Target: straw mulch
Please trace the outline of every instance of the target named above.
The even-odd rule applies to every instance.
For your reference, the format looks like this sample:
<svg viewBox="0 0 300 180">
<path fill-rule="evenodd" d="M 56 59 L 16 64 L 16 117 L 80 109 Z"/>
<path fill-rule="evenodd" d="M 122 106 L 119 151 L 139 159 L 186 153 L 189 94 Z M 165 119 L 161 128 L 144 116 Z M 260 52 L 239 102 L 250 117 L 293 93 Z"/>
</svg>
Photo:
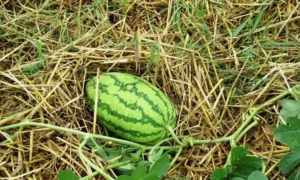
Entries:
<svg viewBox="0 0 300 180">
<path fill-rule="evenodd" d="M 0 1 L 0 127 L 15 124 L 28 119 L 93 133 L 93 115 L 87 107 L 84 89 L 85 81 L 99 72 L 114 71 L 125 72 L 141 76 L 168 94 L 176 106 L 178 119 L 175 131 L 177 135 L 188 135 L 197 139 L 214 139 L 230 135 L 240 126 L 249 108 L 257 106 L 288 89 L 287 83 L 291 86 L 298 83 L 300 78 L 299 41 L 300 8 L 299 1 L 191 1 L 107 1 L 21 1 Z M 81 141 L 80 136 L 39 127 L 27 127 L 18 133 L 17 138 L 7 144 L 0 144 L 0 179 L 50 179 L 54 179 L 61 170 L 70 169 L 82 176 L 92 172 L 92 168 L 85 166 L 78 156 L 78 146 Z M 274 140 L 273 129 L 281 122 L 279 115 L 279 102 L 267 107 L 260 114 L 260 124 L 248 132 L 237 145 L 249 144 L 249 154 L 262 158 L 266 166 L 266 175 L 271 179 L 283 179 L 276 166 L 279 160 L 290 149 Z M 178 160 L 168 173 L 169 176 L 191 179 L 209 179 L 214 169 L 223 166 L 230 150 L 229 143 L 201 145 L 185 148 Z M 101 167 L 106 163 L 86 149 L 84 153 Z M 0 131 L 0 140 L 5 141 L 6 137 L 15 133 L 17 129 Z M 96 133 L 103 133 L 103 127 L 97 126 Z M 299 42 L 297 45 L 287 42 Z"/>
</svg>

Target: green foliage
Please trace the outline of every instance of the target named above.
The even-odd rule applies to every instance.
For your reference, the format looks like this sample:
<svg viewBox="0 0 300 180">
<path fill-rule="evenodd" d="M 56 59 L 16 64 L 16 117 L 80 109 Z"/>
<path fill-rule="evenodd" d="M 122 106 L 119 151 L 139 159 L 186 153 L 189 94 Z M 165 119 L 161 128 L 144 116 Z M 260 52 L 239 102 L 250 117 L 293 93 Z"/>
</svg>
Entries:
<svg viewBox="0 0 300 180">
<path fill-rule="evenodd" d="M 299 119 L 295 117 L 288 117 L 287 120 L 287 125 L 281 125 L 274 130 L 274 134 L 276 139 L 280 142 L 288 145 L 292 150 L 292 151 L 285 155 L 280 161 L 278 165 L 279 169 L 281 173 L 286 174 L 292 171 L 300 162 L 300 142 L 299 138 L 300 132 L 300 119 Z"/>
<path fill-rule="evenodd" d="M 69 170 L 63 170 L 65 171 L 61 171 L 57 176 L 57 179 L 60 180 L 79 180 L 79 179 L 75 174 L 73 171 Z"/>
<path fill-rule="evenodd" d="M 136 148 L 128 148 L 130 147 L 120 145 L 118 148 L 114 148 L 106 147 L 103 145 L 98 141 L 97 141 L 93 138 L 89 138 L 86 144 L 92 151 L 104 160 L 107 161 L 113 161 L 112 167 L 120 174 L 131 174 L 135 166 L 138 162 L 142 161 L 141 156 L 141 151 Z M 121 166 L 122 162 L 129 162 Z M 118 165 L 115 168 L 114 165 Z"/>
<path fill-rule="evenodd" d="M 289 117 L 296 117 L 300 119 L 300 102 L 295 100 L 290 99 L 286 99 L 281 102 L 282 110 L 280 112 L 281 117 L 286 121 Z"/>
<path fill-rule="evenodd" d="M 247 146 L 243 147 L 235 147 L 231 149 L 231 157 L 227 165 L 223 168 L 217 169 L 213 172 L 212 176 L 212 180 L 222 180 L 228 178 L 237 180 L 240 179 L 250 179 L 254 177 L 252 176 L 259 176 L 256 174 L 257 173 L 253 174 L 252 173 L 259 170 L 262 166 L 262 160 L 257 157 L 251 156 L 247 156 L 248 148 Z M 266 176 L 262 175 L 259 180 L 264 180 L 262 179 L 267 177 Z"/>
<path fill-rule="evenodd" d="M 249 175 L 248 180 L 268 180 L 268 179 L 262 172 L 258 171 L 255 171 L 253 172 Z"/>
<path fill-rule="evenodd" d="M 283 124 L 278 127 L 274 130 L 274 135 L 276 139 L 277 140 L 282 143 L 288 145 L 291 150 L 292 151 L 283 156 L 278 165 L 280 172 L 284 174 L 287 174 L 294 171 L 294 169 L 300 162 L 300 142 L 299 138 L 300 132 L 300 102 L 295 100 L 286 99 L 281 102 L 282 109 L 280 113 L 282 117 L 286 122 L 286 124 Z M 289 180 L 296 179 L 299 175 L 299 173 L 300 172 L 296 171 L 290 175 Z"/>
<path fill-rule="evenodd" d="M 117 178 L 117 180 L 158 180 L 165 175 L 168 171 L 170 167 L 170 159 L 168 155 L 166 154 L 165 154 L 162 156 L 156 161 L 154 163 L 151 167 L 150 165 L 149 171 L 147 171 L 147 166 L 144 165 L 146 164 L 141 163 L 134 169 L 131 175 L 132 176 L 126 175 L 122 175 Z"/>
<path fill-rule="evenodd" d="M 297 148 L 295 149 L 289 153 L 284 156 L 280 161 L 278 165 L 279 169 L 282 172 L 280 173 L 286 174 L 292 171 L 294 167 L 295 168 L 300 162 L 300 148 Z"/>
<path fill-rule="evenodd" d="M 299 140 L 300 132 L 300 121 L 298 118 L 294 117 L 289 117 L 287 120 L 287 125 L 281 125 L 274 130 L 274 133 L 275 137 L 279 142 L 287 144 L 291 149 L 292 149 L 296 148 L 300 146 L 300 138 Z"/>
<path fill-rule="evenodd" d="M 298 170 L 294 172 L 288 179 L 289 180 L 299 180 L 300 178 L 300 170 Z"/>
</svg>

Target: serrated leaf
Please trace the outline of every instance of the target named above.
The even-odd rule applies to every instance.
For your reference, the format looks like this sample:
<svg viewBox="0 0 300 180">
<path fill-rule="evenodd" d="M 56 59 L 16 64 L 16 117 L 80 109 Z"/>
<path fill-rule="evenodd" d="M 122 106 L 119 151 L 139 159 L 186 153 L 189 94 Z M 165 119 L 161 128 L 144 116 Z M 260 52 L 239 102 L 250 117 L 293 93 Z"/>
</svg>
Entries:
<svg viewBox="0 0 300 180">
<path fill-rule="evenodd" d="M 133 180 L 139 180 L 141 179 L 146 175 L 147 171 L 146 167 L 143 165 L 141 164 L 137 166 L 132 173 L 132 176 Z"/>
<path fill-rule="evenodd" d="M 249 175 L 248 180 L 268 180 L 268 178 L 264 175 L 266 174 L 264 174 L 260 171 L 255 171 L 253 172 Z"/>
<path fill-rule="evenodd" d="M 287 154 L 284 156 L 283 157 L 280 161 L 278 165 L 279 169 L 281 173 L 286 174 L 288 173 L 300 163 L 300 148 L 296 148 L 298 149 L 295 149 L 291 152 Z"/>
<path fill-rule="evenodd" d="M 299 147 L 300 147 L 300 137 L 299 139 L 300 133 L 300 119 L 299 119 L 295 117 L 289 117 L 287 120 L 288 125 L 281 125 L 274 130 L 274 135 L 275 137 L 279 142 L 287 144 L 291 149 L 293 149 Z"/>
<path fill-rule="evenodd" d="M 79 180 L 79 179 L 73 171 L 69 170 L 63 170 L 65 171 L 61 171 L 57 176 L 58 180 Z"/>
<path fill-rule="evenodd" d="M 118 176 L 116 180 L 132 180 L 132 177 L 128 175 L 120 175 L 122 176 Z"/>
<path fill-rule="evenodd" d="M 282 101 L 281 100 L 281 104 L 282 108 L 280 112 L 281 117 L 282 117 L 286 122 L 289 117 L 298 117 L 296 118 L 300 119 L 300 101 L 298 101 L 290 99 L 286 99 Z"/>
</svg>

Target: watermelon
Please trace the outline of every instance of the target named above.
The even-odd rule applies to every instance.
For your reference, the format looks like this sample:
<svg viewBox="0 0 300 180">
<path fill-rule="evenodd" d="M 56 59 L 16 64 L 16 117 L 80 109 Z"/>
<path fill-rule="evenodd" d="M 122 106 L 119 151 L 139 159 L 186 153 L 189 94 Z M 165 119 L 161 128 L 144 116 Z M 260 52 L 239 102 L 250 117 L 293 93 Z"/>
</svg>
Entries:
<svg viewBox="0 0 300 180">
<path fill-rule="evenodd" d="M 170 99 L 159 89 L 142 78 L 127 73 L 113 72 L 99 74 L 98 85 L 97 121 L 106 128 L 120 137 L 130 141 L 145 144 L 154 144 L 165 138 L 169 132 L 166 127 L 174 128 L 176 123 L 176 111 L 174 106 Z M 97 77 L 93 77 L 88 81 L 86 85 L 87 101 L 90 108 L 94 111 L 96 89 Z"/>
</svg>

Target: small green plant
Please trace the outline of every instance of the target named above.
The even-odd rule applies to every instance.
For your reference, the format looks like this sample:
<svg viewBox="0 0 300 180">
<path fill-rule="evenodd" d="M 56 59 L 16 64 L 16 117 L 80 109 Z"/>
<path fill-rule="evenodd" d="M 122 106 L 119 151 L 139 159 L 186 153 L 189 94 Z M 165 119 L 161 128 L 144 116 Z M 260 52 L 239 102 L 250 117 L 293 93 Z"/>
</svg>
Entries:
<svg viewBox="0 0 300 180">
<path fill-rule="evenodd" d="M 244 147 L 235 147 L 231 149 L 231 152 L 229 160 L 225 166 L 224 168 L 220 168 L 215 170 L 212 175 L 212 180 L 219 180 L 228 178 L 237 180 L 238 179 L 259 180 L 264 180 L 268 178 L 260 171 L 259 171 L 263 164 L 261 159 L 257 157 L 253 156 L 247 156 L 248 151 L 248 147 L 247 145 Z"/>
<path fill-rule="evenodd" d="M 289 178 L 290 179 L 296 179 L 297 176 L 299 180 L 300 175 L 299 170 L 295 169 L 296 166 L 299 165 L 300 161 L 300 138 L 299 140 L 300 132 L 300 101 L 293 100 L 289 99 L 286 99 L 281 102 L 282 109 L 280 113 L 285 123 L 281 125 L 274 130 L 274 135 L 277 140 L 282 143 L 287 145 L 291 150 L 292 151 L 288 153 L 283 156 L 283 157 L 279 162 L 278 167 L 281 173 L 284 174 L 292 173 Z"/>
</svg>

